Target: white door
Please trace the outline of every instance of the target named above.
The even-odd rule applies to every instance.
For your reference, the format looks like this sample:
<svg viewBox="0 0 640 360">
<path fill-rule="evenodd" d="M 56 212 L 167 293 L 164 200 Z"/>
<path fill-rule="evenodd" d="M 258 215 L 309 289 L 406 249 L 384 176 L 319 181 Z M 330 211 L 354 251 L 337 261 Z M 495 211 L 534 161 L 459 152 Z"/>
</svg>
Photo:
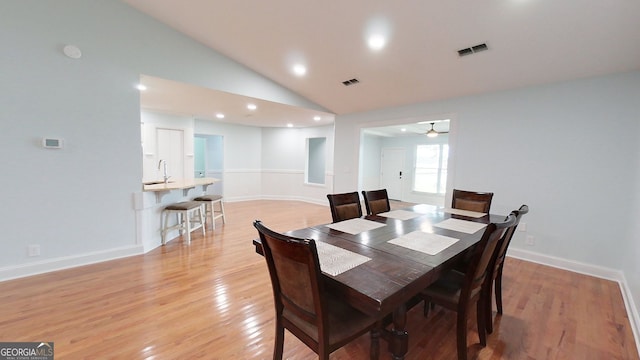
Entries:
<svg viewBox="0 0 640 360">
<path fill-rule="evenodd" d="M 167 174 L 170 178 L 169 181 L 181 180 L 185 178 L 184 173 L 184 133 L 182 130 L 157 128 L 157 143 L 158 165 L 160 160 L 166 160 Z M 158 179 L 163 179 L 163 168 L 161 165 L 158 169 Z"/>
<path fill-rule="evenodd" d="M 390 199 L 398 200 L 402 200 L 403 177 L 405 173 L 404 168 L 405 154 L 405 150 L 401 148 L 383 148 L 381 155 L 381 174 L 380 181 L 382 188 L 386 188 Z"/>
</svg>

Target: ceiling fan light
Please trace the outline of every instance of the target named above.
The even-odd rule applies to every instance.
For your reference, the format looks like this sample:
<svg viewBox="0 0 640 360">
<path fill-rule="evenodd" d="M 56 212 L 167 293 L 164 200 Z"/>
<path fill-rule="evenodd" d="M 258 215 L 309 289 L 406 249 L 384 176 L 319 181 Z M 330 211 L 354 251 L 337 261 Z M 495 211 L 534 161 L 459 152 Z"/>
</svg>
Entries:
<svg viewBox="0 0 640 360">
<path fill-rule="evenodd" d="M 434 122 L 431 122 L 430 125 L 431 125 L 431 129 L 426 132 L 426 136 L 429 137 L 433 138 L 438 136 L 438 132 L 434 130 Z"/>
</svg>

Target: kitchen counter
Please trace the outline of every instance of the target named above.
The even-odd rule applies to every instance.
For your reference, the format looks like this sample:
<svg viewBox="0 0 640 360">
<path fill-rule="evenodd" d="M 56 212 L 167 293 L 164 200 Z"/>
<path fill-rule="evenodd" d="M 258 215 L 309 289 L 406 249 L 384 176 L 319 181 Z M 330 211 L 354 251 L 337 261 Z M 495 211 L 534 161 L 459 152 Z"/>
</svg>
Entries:
<svg viewBox="0 0 640 360">
<path fill-rule="evenodd" d="M 147 252 L 161 245 L 162 213 L 165 207 L 171 204 L 191 200 L 197 196 L 214 193 L 212 188 L 221 185 L 221 180 L 216 178 L 193 178 L 180 180 L 171 181 L 165 184 L 162 181 L 154 183 L 143 183 L 141 191 L 133 193 L 133 205 L 136 212 L 137 243 L 143 246 L 144 251 Z M 167 235 L 169 240 L 181 235 L 178 230 L 172 230 Z M 175 224 L 175 219 L 171 216 L 170 222 Z M 220 188 L 216 190 L 219 195 L 222 189 Z"/>
<path fill-rule="evenodd" d="M 192 179 L 186 179 L 174 181 L 170 181 L 167 183 L 160 182 L 160 183 L 147 184 L 143 184 L 143 191 L 148 192 L 156 192 L 169 191 L 179 189 L 187 189 L 194 188 L 201 185 L 205 187 L 221 180 L 214 178 L 194 178 Z"/>
</svg>

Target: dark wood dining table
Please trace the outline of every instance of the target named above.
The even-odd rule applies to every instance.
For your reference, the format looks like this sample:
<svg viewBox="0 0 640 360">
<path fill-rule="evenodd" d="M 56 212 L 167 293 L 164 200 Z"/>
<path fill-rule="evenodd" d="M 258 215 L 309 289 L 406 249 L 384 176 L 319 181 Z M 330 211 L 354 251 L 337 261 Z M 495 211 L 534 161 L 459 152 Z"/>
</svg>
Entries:
<svg viewBox="0 0 640 360">
<path fill-rule="evenodd" d="M 388 342 L 389 351 L 394 359 L 403 359 L 408 350 L 408 334 L 405 329 L 408 305 L 425 288 L 437 280 L 444 271 L 451 269 L 462 256 L 480 240 L 484 229 L 479 230 L 472 234 L 445 229 L 433 225 L 450 218 L 486 223 L 505 220 L 503 215 L 488 215 L 478 218 L 452 214 L 437 206 L 421 204 L 402 209 L 420 215 L 411 219 L 403 220 L 377 215 L 362 217 L 365 219 L 386 224 L 385 226 L 353 235 L 348 233 L 332 229 L 326 224 L 290 231 L 286 235 L 328 243 L 372 259 L 336 276 L 323 273 L 328 288 L 347 302 L 363 312 L 382 319 L 391 315 L 393 324 L 391 330 L 383 332 L 383 338 Z M 417 230 L 452 237 L 460 240 L 435 255 L 431 255 L 388 243 L 388 241 Z M 253 241 L 258 253 L 263 254 L 259 239 Z"/>
</svg>

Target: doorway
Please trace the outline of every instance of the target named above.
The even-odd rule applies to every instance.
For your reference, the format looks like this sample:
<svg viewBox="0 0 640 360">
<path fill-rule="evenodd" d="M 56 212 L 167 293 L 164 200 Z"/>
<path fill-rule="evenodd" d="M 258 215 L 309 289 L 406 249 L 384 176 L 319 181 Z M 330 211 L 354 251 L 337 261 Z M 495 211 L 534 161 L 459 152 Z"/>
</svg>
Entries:
<svg viewBox="0 0 640 360">
<path fill-rule="evenodd" d="M 204 177 L 222 180 L 209 187 L 208 192 L 212 194 L 223 195 L 224 152 L 224 137 L 220 135 L 214 135 L 196 134 L 194 137 L 194 178 L 200 178 Z"/>
<path fill-rule="evenodd" d="M 163 128 L 156 128 L 157 142 L 157 152 L 159 161 L 164 161 L 163 166 L 166 166 L 166 175 L 170 177 L 169 181 L 181 180 L 185 178 L 184 169 L 184 131 L 180 130 Z M 159 177 L 163 178 L 165 174 L 164 167 L 161 167 L 159 162 L 158 167 Z"/>
<path fill-rule="evenodd" d="M 436 145 L 448 148 L 454 137 L 455 133 L 451 125 L 453 114 L 447 114 L 436 117 L 432 116 L 416 119 L 397 119 L 368 124 L 360 126 L 360 133 L 358 175 L 358 187 L 362 190 L 368 190 L 386 188 L 390 198 L 396 200 L 413 203 L 420 203 L 443 206 L 447 195 L 445 190 L 450 188 L 453 177 L 453 159 L 450 153 L 443 163 L 449 164 L 438 179 L 436 190 L 426 189 L 423 185 L 424 178 L 417 169 L 419 159 L 417 151 L 420 146 L 427 145 Z M 427 136 L 427 132 L 434 127 L 437 135 Z"/>
</svg>

